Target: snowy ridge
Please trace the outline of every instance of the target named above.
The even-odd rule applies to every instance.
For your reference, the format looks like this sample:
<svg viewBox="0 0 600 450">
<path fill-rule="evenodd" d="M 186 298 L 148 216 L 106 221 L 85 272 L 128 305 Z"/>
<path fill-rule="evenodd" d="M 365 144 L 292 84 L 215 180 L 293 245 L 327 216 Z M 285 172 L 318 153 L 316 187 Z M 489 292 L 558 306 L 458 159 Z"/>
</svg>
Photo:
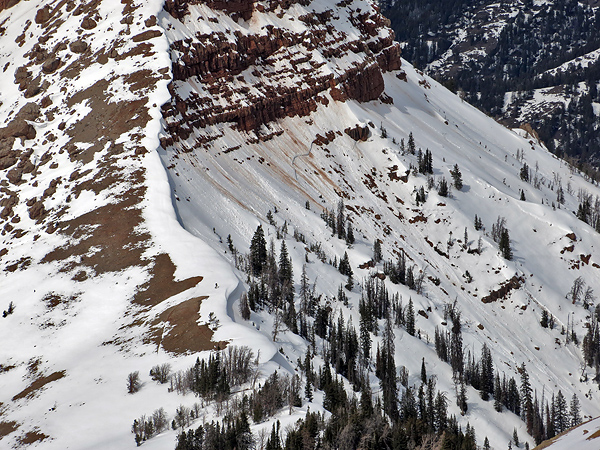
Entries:
<svg viewBox="0 0 600 450">
<path fill-rule="evenodd" d="M 534 450 L 548 449 L 553 450 L 566 450 L 576 448 L 580 450 L 594 450 L 598 448 L 600 436 L 600 419 L 596 418 L 586 422 L 551 440 L 543 443 L 538 446 Z"/>
</svg>

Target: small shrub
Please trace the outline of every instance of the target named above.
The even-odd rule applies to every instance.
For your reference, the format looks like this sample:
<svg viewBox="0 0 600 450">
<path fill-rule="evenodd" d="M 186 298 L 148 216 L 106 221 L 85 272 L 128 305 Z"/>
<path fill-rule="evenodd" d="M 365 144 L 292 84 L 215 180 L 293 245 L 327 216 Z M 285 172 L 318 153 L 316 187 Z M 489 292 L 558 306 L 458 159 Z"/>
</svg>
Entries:
<svg viewBox="0 0 600 450">
<path fill-rule="evenodd" d="M 133 394 L 137 392 L 141 389 L 142 385 L 139 376 L 139 372 L 140 371 L 130 372 L 127 378 L 127 387 L 128 393 Z"/>
</svg>

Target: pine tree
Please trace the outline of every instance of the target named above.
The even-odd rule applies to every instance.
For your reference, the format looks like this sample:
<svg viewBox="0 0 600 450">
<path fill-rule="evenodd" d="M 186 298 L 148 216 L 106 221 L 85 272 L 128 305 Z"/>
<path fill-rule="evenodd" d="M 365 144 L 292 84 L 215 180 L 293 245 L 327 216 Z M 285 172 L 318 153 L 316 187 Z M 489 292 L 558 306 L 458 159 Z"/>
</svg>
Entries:
<svg viewBox="0 0 600 450">
<path fill-rule="evenodd" d="M 524 363 L 522 364 L 519 371 L 521 375 L 521 415 L 522 419 L 526 422 L 527 428 L 527 432 L 532 435 L 533 432 L 533 417 L 534 413 L 533 408 L 532 389 L 529 380 L 529 376 Z"/>
<path fill-rule="evenodd" d="M 426 383 L 427 381 L 427 373 L 425 363 L 425 359 L 423 356 L 422 360 L 421 371 L 421 381 L 422 383 Z"/>
<path fill-rule="evenodd" d="M 408 307 L 406 315 L 406 330 L 410 335 L 414 336 L 416 332 L 415 325 L 415 315 L 413 303 L 411 298 L 409 301 Z"/>
<path fill-rule="evenodd" d="M 580 424 L 582 420 L 581 418 L 580 411 L 580 406 L 579 401 L 576 395 L 574 393 L 570 404 L 570 427 L 574 427 Z"/>
<path fill-rule="evenodd" d="M 481 365 L 481 385 L 480 394 L 482 399 L 487 401 L 494 392 L 494 373 L 492 356 L 488 346 L 484 343 L 482 350 Z"/>
<path fill-rule="evenodd" d="M 465 377 L 460 377 L 460 387 L 457 399 L 457 404 L 461 410 L 461 414 L 465 415 L 468 409 L 467 396 L 467 391 L 466 384 L 464 378 Z"/>
<path fill-rule="evenodd" d="M 250 260 L 252 272 L 252 275 L 256 276 L 260 276 L 266 264 L 267 260 L 267 251 L 266 242 L 262 225 L 259 225 L 256 230 L 253 236 L 250 247 Z"/>
<path fill-rule="evenodd" d="M 271 434 L 266 444 L 265 450 L 283 450 L 279 436 L 279 432 L 280 424 L 278 420 L 277 423 L 277 429 L 274 423 Z"/>
<path fill-rule="evenodd" d="M 461 171 L 460 170 L 458 164 L 455 164 L 452 170 L 450 170 L 450 173 L 452 177 L 454 186 L 457 190 L 461 190 L 463 186 L 462 177 Z"/>
<path fill-rule="evenodd" d="M 546 309 L 543 309 L 541 315 L 540 325 L 544 328 L 548 328 L 548 321 L 549 317 L 548 312 Z"/>
<path fill-rule="evenodd" d="M 416 147 L 414 139 L 413 134 L 412 132 L 409 133 L 408 144 L 407 149 L 409 153 L 414 155 L 416 152 Z"/>
<path fill-rule="evenodd" d="M 250 309 L 248 299 L 248 295 L 245 293 L 243 293 L 240 299 L 240 303 L 239 307 L 240 313 L 243 319 L 245 320 L 249 320 L 251 312 Z"/>
<path fill-rule="evenodd" d="M 451 316 L 452 321 L 450 345 L 450 352 L 449 356 L 451 366 L 455 375 L 464 373 L 464 356 L 462 340 L 462 336 L 461 313 L 456 308 Z"/>
<path fill-rule="evenodd" d="M 512 254 L 512 250 L 510 246 L 510 239 L 508 231 L 505 227 L 501 232 L 499 244 L 499 249 L 503 257 L 508 260 L 512 260 L 513 255 Z"/>
<path fill-rule="evenodd" d="M 346 234 L 346 240 L 347 244 L 351 245 L 354 244 L 355 240 L 355 238 L 352 225 L 350 224 L 352 223 L 348 223 Z"/>
<path fill-rule="evenodd" d="M 374 410 L 372 400 L 372 393 L 368 382 L 363 384 L 361 391 L 360 404 L 360 411 L 362 418 L 366 419 L 372 417 Z"/>
<path fill-rule="evenodd" d="M 555 414 L 554 421 L 554 425 L 556 434 L 559 434 L 569 428 L 570 421 L 568 420 L 570 419 L 567 412 L 567 402 L 561 390 L 559 390 L 555 398 L 554 409 Z"/>
<path fill-rule="evenodd" d="M 393 323 L 388 309 L 388 314 L 386 314 L 383 336 L 383 348 L 381 352 L 380 382 L 383 394 L 384 410 L 389 417 L 394 421 L 398 419 L 397 390 L 397 381 L 395 359 L 395 352 Z"/>
<path fill-rule="evenodd" d="M 293 275 L 292 262 L 288 252 L 286 244 L 284 240 L 282 240 L 279 257 L 279 281 L 281 286 L 289 285 L 293 287 Z"/>
<path fill-rule="evenodd" d="M 489 450 L 491 449 L 488 437 L 486 436 L 484 440 L 483 446 L 483 450 Z"/>
<path fill-rule="evenodd" d="M 438 185 L 438 194 L 443 197 L 447 197 L 449 194 L 449 189 L 448 184 L 445 178 L 442 177 Z"/>
<path fill-rule="evenodd" d="M 526 162 L 525 162 L 521 168 L 520 171 L 520 177 L 523 181 L 528 182 L 529 182 L 530 177 L 529 174 L 529 167 Z"/>
<path fill-rule="evenodd" d="M 343 199 L 338 202 L 337 212 L 336 229 L 337 235 L 339 239 L 346 239 L 346 221 L 345 208 L 344 204 Z"/>
<path fill-rule="evenodd" d="M 377 238 L 374 243 L 373 258 L 373 260 L 377 263 L 381 261 L 382 257 L 381 241 Z"/>
</svg>

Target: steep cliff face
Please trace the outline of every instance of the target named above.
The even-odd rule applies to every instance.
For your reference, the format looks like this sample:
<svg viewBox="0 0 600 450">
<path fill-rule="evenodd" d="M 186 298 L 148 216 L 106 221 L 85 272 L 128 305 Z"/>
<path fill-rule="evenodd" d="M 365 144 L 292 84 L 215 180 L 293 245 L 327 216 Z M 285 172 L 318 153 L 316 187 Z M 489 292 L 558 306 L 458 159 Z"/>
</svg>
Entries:
<svg viewBox="0 0 600 450">
<path fill-rule="evenodd" d="M 374 9 L 363 10 L 349 1 L 338 3 L 335 8 L 323 9 L 315 2 L 304 1 L 234 2 L 209 2 L 203 5 L 196 2 L 173 1 L 166 4 L 164 8 L 184 26 L 188 34 L 172 33 L 171 48 L 174 82 L 171 87 L 172 101 L 162 108 L 167 121 L 171 142 L 188 138 L 192 131 L 223 123 L 234 123 L 239 130 L 258 133 L 262 126 L 283 117 L 304 116 L 316 110 L 318 105 L 330 102 L 326 94 L 339 101 L 354 99 L 363 102 L 378 99 L 385 89 L 382 73 L 400 69 L 400 48 L 391 31 L 384 27 L 390 23 Z M 211 137 L 205 134 L 197 138 L 198 145 L 209 142 Z M 226 29 L 222 27 L 223 22 L 230 26 Z"/>
</svg>

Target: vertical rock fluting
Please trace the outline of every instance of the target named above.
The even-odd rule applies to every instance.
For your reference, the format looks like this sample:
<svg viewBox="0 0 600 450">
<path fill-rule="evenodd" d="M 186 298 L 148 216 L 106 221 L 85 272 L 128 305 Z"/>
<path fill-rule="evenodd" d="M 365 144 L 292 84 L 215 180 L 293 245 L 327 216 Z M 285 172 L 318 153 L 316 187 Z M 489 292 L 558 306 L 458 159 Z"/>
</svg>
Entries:
<svg viewBox="0 0 600 450">
<path fill-rule="evenodd" d="M 233 0 L 203 2 L 214 9 L 216 14 L 226 13 L 236 20 L 254 20 L 253 15 L 273 13 L 300 23 L 305 27 L 286 28 L 267 25 L 255 30 L 250 27 L 201 34 L 190 30 L 190 37 L 172 43 L 171 50 L 174 56 L 173 71 L 172 102 L 162 108 L 171 136 L 169 142 L 188 138 L 193 130 L 221 123 L 235 123 L 238 129 L 245 131 L 256 131 L 263 125 L 283 117 L 307 115 L 316 110 L 319 103 L 326 104 L 325 93 L 329 92 L 335 101 L 353 99 L 362 102 L 377 100 L 385 90 L 383 72 L 401 69 L 400 48 L 388 26 L 389 22 L 374 9 L 363 11 L 346 8 L 312 12 L 299 16 L 292 15 L 296 9 L 288 10 L 295 3 L 307 4 L 304 0 L 268 1 Z M 185 17 L 196 2 L 187 2 L 183 0 L 167 0 L 164 8 L 172 15 L 185 23 Z M 354 28 L 351 40 L 347 31 L 339 30 L 333 21 L 345 13 Z M 189 89 L 180 89 L 189 80 L 202 87 L 189 94 Z M 215 24 L 215 18 L 204 19 Z M 188 91 L 184 98 L 179 92 Z M 346 58 L 353 63 L 345 63 Z"/>
</svg>

